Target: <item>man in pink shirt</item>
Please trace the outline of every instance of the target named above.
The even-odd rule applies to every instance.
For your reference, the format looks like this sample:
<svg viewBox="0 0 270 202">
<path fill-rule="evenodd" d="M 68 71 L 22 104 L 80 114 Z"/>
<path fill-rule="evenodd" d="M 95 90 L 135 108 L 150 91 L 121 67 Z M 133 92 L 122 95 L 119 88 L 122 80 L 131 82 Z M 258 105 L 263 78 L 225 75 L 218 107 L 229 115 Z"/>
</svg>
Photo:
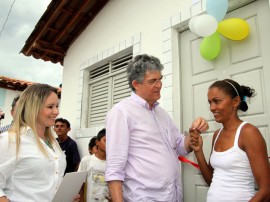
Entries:
<svg viewBox="0 0 270 202">
<path fill-rule="evenodd" d="M 180 133 L 167 112 L 160 107 L 157 101 L 160 97 L 160 93 L 162 85 L 162 76 L 161 72 L 163 67 L 159 59 L 148 55 L 137 55 L 127 67 L 127 74 L 129 85 L 133 91 L 130 97 L 123 100 L 114 106 L 107 115 L 106 122 L 107 137 L 106 148 L 107 162 L 106 167 L 105 178 L 108 183 L 109 188 L 113 202 L 147 202 L 151 201 L 178 202 L 182 202 L 182 188 L 180 176 L 180 164 L 178 160 L 179 155 L 183 156 L 191 152 L 189 135 L 186 136 Z M 208 124 L 204 119 L 199 117 L 191 124 L 191 130 L 197 130 L 204 133 L 208 128 Z"/>
</svg>

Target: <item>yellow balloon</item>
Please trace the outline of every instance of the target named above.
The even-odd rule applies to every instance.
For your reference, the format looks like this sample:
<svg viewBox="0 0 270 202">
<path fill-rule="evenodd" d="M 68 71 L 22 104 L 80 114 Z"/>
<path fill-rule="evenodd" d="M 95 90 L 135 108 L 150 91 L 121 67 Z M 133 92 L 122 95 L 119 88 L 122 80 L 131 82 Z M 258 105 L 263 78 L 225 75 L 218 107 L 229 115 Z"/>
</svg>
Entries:
<svg viewBox="0 0 270 202">
<path fill-rule="evenodd" d="M 222 35 L 227 38 L 233 40 L 241 40 L 247 37 L 249 33 L 249 27 L 248 23 L 244 20 L 239 18 L 231 18 L 229 19 L 224 20 L 220 22 L 219 22 L 217 31 Z"/>
</svg>

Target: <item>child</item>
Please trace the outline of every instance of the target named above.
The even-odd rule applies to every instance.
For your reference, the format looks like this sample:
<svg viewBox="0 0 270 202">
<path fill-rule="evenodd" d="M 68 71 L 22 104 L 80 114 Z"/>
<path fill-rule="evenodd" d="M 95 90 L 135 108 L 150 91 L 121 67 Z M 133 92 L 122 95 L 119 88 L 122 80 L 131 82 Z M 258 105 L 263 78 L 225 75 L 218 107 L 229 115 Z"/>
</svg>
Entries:
<svg viewBox="0 0 270 202">
<path fill-rule="evenodd" d="M 96 153 L 97 149 L 96 144 L 96 136 L 95 136 L 92 138 L 91 139 L 88 145 L 88 150 L 90 155 L 91 155 L 95 153 Z"/>
<path fill-rule="evenodd" d="M 89 202 L 95 201 L 96 202 L 103 202 L 108 200 L 109 194 L 107 183 L 105 180 L 105 176 L 106 154 L 106 130 L 102 129 L 98 134 L 96 138 L 96 141 L 97 151 L 95 154 L 91 155 L 87 158 L 83 158 L 85 159 L 80 163 L 78 171 L 83 171 L 87 170 L 88 171 L 86 184 L 87 186 L 86 201 Z M 85 187 L 84 189 L 85 183 L 82 188 L 80 193 L 81 197 L 82 202 L 83 200 L 84 193 Z"/>
</svg>

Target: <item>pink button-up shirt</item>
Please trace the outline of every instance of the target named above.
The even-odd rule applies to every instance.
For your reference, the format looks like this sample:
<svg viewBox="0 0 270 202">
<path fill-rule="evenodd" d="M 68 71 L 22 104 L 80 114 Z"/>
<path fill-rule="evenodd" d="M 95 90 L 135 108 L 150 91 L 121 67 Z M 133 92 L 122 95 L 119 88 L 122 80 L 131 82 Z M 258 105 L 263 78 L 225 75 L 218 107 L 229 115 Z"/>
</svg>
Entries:
<svg viewBox="0 0 270 202">
<path fill-rule="evenodd" d="M 123 181 L 123 193 L 125 201 L 148 201 L 156 201 L 177 202 L 182 201 L 182 188 L 180 176 L 180 164 L 178 160 L 178 156 L 187 154 L 184 144 L 185 136 L 180 133 L 167 112 L 165 112 L 156 102 L 151 111 L 147 102 L 133 92 L 131 96 L 125 99 L 114 106 L 108 114 L 106 120 L 106 151 L 107 155 L 106 176 L 106 181 L 119 180 Z"/>
</svg>

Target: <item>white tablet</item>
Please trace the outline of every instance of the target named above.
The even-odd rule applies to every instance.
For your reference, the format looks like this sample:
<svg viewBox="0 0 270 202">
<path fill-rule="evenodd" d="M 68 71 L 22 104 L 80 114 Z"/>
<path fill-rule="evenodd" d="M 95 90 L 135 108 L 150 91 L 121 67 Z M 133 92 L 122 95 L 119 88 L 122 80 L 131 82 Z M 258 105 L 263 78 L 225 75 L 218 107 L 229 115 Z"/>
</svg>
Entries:
<svg viewBox="0 0 270 202">
<path fill-rule="evenodd" d="M 88 171 L 82 171 L 80 172 L 76 172 L 66 173 L 55 195 L 52 201 L 53 202 L 72 202 L 74 201 L 74 197 L 78 194 L 82 185 L 86 179 Z"/>
</svg>

